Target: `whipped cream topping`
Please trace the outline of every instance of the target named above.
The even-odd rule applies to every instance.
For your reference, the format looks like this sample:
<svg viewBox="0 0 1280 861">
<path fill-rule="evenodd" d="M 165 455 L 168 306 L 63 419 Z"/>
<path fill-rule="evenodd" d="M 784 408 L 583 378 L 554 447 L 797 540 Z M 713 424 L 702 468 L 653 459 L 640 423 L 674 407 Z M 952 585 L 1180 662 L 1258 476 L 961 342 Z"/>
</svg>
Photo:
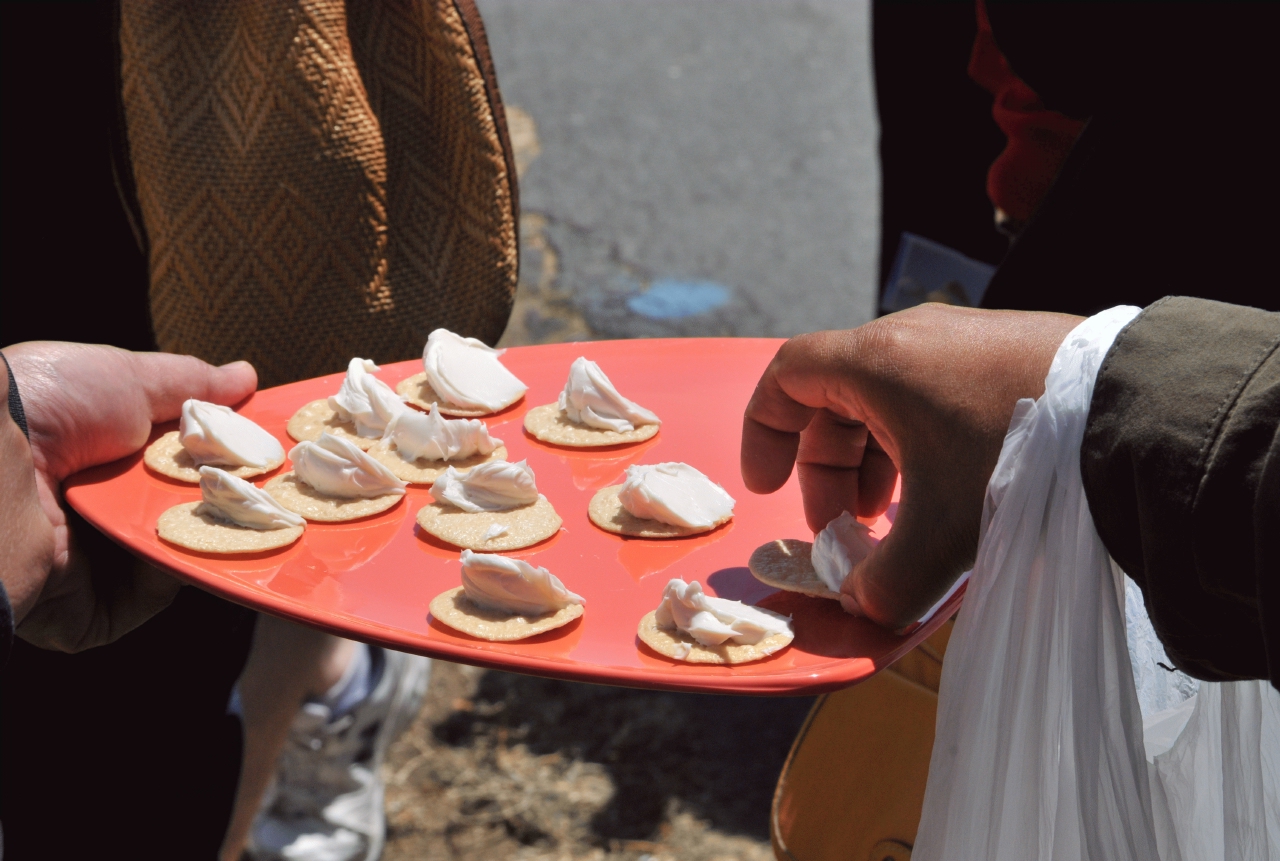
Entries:
<svg viewBox="0 0 1280 861">
<path fill-rule="evenodd" d="M 839 592 L 842 584 L 854 566 L 868 556 L 878 543 L 871 535 L 871 530 L 846 511 L 829 523 L 815 538 L 811 556 L 813 567 L 818 575 L 831 591 Z"/>
<path fill-rule="evenodd" d="M 655 621 L 659 628 L 676 629 L 687 634 L 704 646 L 714 646 L 729 642 L 745 645 L 755 644 L 774 634 L 793 634 L 790 618 L 766 609 L 750 606 L 737 601 L 707 596 L 698 581 L 687 583 L 681 579 L 671 579 L 665 588 L 660 605 L 655 612 Z"/>
<path fill-rule="evenodd" d="M 183 447 L 197 465 L 223 465 L 263 468 L 283 460 L 284 450 L 278 440 L 254 422 L 236 413 L 228 407 L 188 398 L 183 404 L 179 429 L 179 437 Z"/>
<path fill-rule="evenodd" d="M 571 604 L 584 605 L 586 600 L 569 591 L 559 579 L 545 568 L 535 567 L 522 560 L 489 554 L 479 554 L 463 549 L 461 556 L 462 567 L 461 580 L 467 598 L 480 607 L 513 615 L 534 616 L 558 611 Z"/>
<path fill-rule="evenodd" d="M 373 361 L 354 357 L 349 363 L 347 373 L 338 393 L 328 399 L 330 407 L 335 410 L 341 420 L 353 422 L 358 436 L 368 438 L 377 438 L 382 436 L 392 418 L 409 409 L 402 400 L 388 385 L 371 374 L 381 369 Z"/>
<path fill-rule="evenodd" d="M 623 397 L 616 389 L 598 364 L 580 356 L 571 365 L 567 382 L 558 399 L 558 407 L 572 421 L 592 427 L 619 432 L 628 432 L 641 425 L 660 424 L 659 418 L 652 412 Z"/>
<path fill-rule="evenodd" d="M 264 531 L 305 525 L 305 519 L 285 508 L 265 491 L 242 479 L 215 467 L 201 466 L 199 470 L 201 478 L 200 485 L 203 501 L 196 509 L 196 513 L 207 514 L 228 522 Z"/>
<path fill-rule="evenodd" d="M 490 455 L 501 441 L 492 438 L 485 423 L 477 419 L 448 420 L 443 417 L 433 404 L 428 415 L 414 410 L 405 410 L 394 417 L 386 427 L 384 438 L 394 443 L 405 459 L 452 460 L 464 459 L 477 454 Z"/>
<path fill-rule="evenodd" d="M 288 454 L 298 478 L 324 495 L 340 498 L 370 498 L 392 493 L 403 495 L 407 483 L 399 479 L 386 467 L 349 441 L 324 432 L 317 442 L 299 442 Z"/>
<path fill-rule="evenodd" d="M 438 501 L 444 501 L 470 512 L 507 510 L 536 502 L 540 497 L 533 472 L 526 462 L 491 461 L 472 468 L 467 473 L 460 473 L 450 465 L 431 487 L 432 496 Z"/>
<path fill-rule="evenodd" d="M 627 477 L 619 493 L 619 500 L 625 509 L 638 518 L 656 520 L 668 524 L 695 528 L 712 526 L 726 519 L 732 514 L 735 501 L 722 487 L 694 468 L 684 463 L 663 463 L 654 465 L 630 465 L 626 471 Z"/>
<path fill-rule="evenodd" d="M 498 358 L 502 353 L 473 338 L 464 338 L 444 329 L 436 329 L 429 336 L 423 355 L 425 375 L 432 388 L 449 403 L 471 409 L 484 409 L 494 413 L 513 404 L 526 394 L 527 387 L 500 363 Z"/>
</svg>

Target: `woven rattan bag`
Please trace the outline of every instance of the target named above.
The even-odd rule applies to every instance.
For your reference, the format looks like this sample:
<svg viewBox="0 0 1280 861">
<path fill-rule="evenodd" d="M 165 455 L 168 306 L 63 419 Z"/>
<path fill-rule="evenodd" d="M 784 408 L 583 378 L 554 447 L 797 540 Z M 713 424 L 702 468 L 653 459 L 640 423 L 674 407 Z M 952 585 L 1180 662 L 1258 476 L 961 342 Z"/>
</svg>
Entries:
<svg viewBox="0 0 1280 861">
<path fill-rule="evenodd" d="M 472 0 L 390 0 L 346 5 L 340 0 L 223 0 L 213 4 L 171 0 L 124 0 L 120 14 L 121 79 L 129 168 L 149 260 L 151 314 L 157 342 L 164 351 L 191 353 L 216 364 L 245 358 L 256 365 L 263 386 L 339 371 L 354 355 L 385 362 L 416 357 L 431 330 L 440 326 L 493 343 L 506 327 L 517 279 L 517 186 L 504 115 L 481 20 Z"/>
</svg>

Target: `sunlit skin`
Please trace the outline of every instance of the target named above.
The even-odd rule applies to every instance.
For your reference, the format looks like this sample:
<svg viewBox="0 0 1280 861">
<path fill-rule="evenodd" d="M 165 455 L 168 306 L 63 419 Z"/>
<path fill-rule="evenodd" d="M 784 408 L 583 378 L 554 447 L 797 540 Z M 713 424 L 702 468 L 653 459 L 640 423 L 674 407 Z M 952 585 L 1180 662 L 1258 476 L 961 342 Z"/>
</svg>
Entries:
<svg viewBox="0 0 1280 861">
<path fill-rule="evenodd" d="M 140 563 L 130 570 L 92 577 L 87 560 L 80 554 L 61 503 L 61 481 L 78 471 L 132 454 L 146 444 L 152 424 L 178 418 L 183 401 L 192 397 L 220 404 L 235 404 L 256 389 L 256 372 L 244 361 L 217 368 L 192 357 L 158 353 L 134 353 L 110 347 L 56 342 L 28 342 L 4 348 L 23 402 L 30 433 L 29 450 L 13 422 L 6 418 L 5 447 L 22 456 L 3 465 L 26 494 L 34 483 L 34 500 L 26 496 L 24 531 L 0 542 L 7 547 L 17 547 L 19 540 L 36 549 L 45 562 L 40 581 L 26 577 L 17 593 L 10 591 L 20 637 L 38 646 L 65 651 L 78 651 L 115 640 L 167 606 L 181 584 L 158 570 Z M 33 500 L 41 517 L 29 516 Z M 0 527 L 9 532 L 11 520 L 3 518 Z"/>
<path fill-rule="evenodd" d="M 794 466 L 798 472 L 808 524 L 816 533 L 844 510 L 870 517 L 885 512 L 899 471 L 904 489 L 892 531 L 874 552 L 852 570 L 841 588 L 844 610 L 897 630 L 911 623 L 933 605 L 975 558 L 984 495 L 1018 399 L 1039 397 L 1057 347 L 1082 318 L 1059 314 L 980 310 L 927 303 L 851 330 L 822 332 L 795 337 L 782 346 L 760 380 L 744 415 L 740 468 L 747 488 L 756 493 L 773 493 L 786 482 Z"/>
</svg>

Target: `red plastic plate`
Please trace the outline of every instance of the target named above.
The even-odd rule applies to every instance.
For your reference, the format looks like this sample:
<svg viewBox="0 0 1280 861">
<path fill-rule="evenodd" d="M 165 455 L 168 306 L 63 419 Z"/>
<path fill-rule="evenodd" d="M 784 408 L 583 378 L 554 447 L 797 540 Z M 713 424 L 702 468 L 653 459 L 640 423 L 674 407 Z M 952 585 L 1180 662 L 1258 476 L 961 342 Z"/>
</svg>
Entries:
<svg viewBox="0 0 1280 861">
<path fill-rule="evenodd" d="M 584 617 L 562 629 L 517 643 L 489 643 L 454 632 L 428 616 L 429 600 L 459 583 L 459 551 L 419 532 L 414 514 L 431 496 L 425 488 L 411 487 L 403 502 L 384 514 L 344 525 L 309 524 L 301 540 L 287 549 L 254 556 L 222 557 L 192 553 L 159 541 L 155 529 L 158 516 L 171 505 L 200 499 L 199 488 L 164 479 L 145 468 L 139 455 L 77 474 L 66 483 L 66 499 L 86 519 L 132 551 L 184 579 L 235 602 L 348 637 L 457 662 L 566 679 L 657 689 L 790 696 L 839 689 L 863 680 L 909 651 L 947 618 L 961 599 L 958 593 L 927 623 L 905 638 L 843 613 L 836 602 L 779 592 L 756 581 L 745 566 L 753 549 L 777 537 L 809 539 L 795 477 L 778 493 L 759 497 L 744 488 L 738 470 L 741 418 L 755 384 L 782 341 L 768 339 L 675 339 L 577 343 L 509 349 L 502 361 L 530 387 L 525 401 L 485 421 L 508 448 L 510 460 L 529 459 L 541 490 L 565 520 L 562 532 L 542 544 L 513 554 L 552 571 L 587 600 Z M 732 667 L 695 666 L 669 660 L 641 646 L 635 634 L 638 621 L 657 605 L 665 583 L 673 577 L 701 581 L 713 594 L 764 606 L 793 616 L 796 638 L 791 647 L 764 661 Z M 598 488 L 621 482 L 627 464 L 686 461 L 720 483 L 737 501 L 734 520 L 706 536 L 661 541 L 621 538 L 598 529 L 587 520 L 587 503 Z M 571 362 L 581 354 L 599 363 L 624 395 L 657 412 L 664 421 L 659 435 L 645 443 L 606 450 L 571 450 L 545 445 L 524 434 L 522 420 L 527 409 L 556 400 Z M 277 436 L 288 450 L 287 420 L 302 404 L 337 392 L 341 373 L 256 393 L 237 409 Z M 386 365 L 377 375 L 391 385 L 421 370 L 420 361 Z M 882 517 L 871 528 L 882 536 L 891 522 Z M 155 427 L 153 439 L 177 424 Z"/>
</svg>

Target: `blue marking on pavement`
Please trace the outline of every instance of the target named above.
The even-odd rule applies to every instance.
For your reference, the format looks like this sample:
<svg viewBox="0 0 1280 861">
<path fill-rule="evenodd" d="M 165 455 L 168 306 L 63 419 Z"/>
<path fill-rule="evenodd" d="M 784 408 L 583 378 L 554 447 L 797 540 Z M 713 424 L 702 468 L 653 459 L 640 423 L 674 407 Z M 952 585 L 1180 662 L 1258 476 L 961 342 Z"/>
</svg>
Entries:
<svg viewBox="0 0 1280 861">
<path fill-rule="evenodd" d="M 730 288 L 712 281 L 697 281 L 664 278 L 653 281 L 648 290 L 628 297 L 626 303 L 628 309 L 635 313 L 654 319 L 674 319 L 706 313 L 727 303 L 731 296 Z"/>
</svg>

